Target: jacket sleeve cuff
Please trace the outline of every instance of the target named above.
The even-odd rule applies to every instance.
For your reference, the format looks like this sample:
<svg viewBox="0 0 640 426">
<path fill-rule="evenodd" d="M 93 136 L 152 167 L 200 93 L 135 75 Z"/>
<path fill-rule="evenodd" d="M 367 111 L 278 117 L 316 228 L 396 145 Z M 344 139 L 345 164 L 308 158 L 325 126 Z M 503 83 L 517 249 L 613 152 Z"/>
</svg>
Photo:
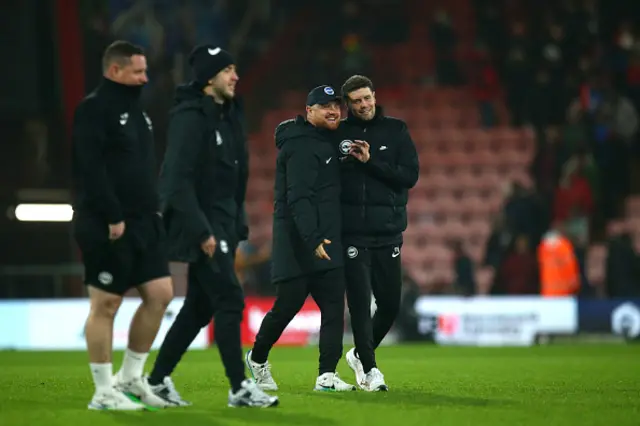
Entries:
<svg viewBox="0 0 640 426">
<path fill-rule="evenodd" d="M 314 236 L 308 240 L 308 244 L 312 247 L 310 247 L 312 252 L 324 241 L 324 238 L 319 236 Z"/>
<path fill-rule="evenodd" d="M 116 224 L 121 222 L 125 219 L 120 209 L 115 209 L 111 211 L 110 211 L 107 216 L 107 220 L 108 224 Z"/>
<path fill-rule="evenodd" d="M 371 155 L 369 159 L 365 164 L 366 165 L 372 168 L 379 169 L 380 169 L 382 162 L 377 158 L 375 156 Z"/>
<path fill-rule="evenodd" d="M 211 233 L 207 232 L 203 232 L 200 237 L 199 242 L 200 245 L 206 242 L 212 235 Z"/>
</svg>

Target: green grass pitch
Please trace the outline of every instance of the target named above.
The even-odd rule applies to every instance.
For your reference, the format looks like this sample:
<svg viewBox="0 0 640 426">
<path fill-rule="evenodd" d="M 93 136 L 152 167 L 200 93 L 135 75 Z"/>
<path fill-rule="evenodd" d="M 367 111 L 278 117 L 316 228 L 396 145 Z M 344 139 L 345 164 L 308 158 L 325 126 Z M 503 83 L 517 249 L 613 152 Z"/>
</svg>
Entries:
<svg viewBox="0 0 640 426">
<path fill-rule="evenodd" d="M 173 377 L 183 397 L 195 403 L 192 407 L 138 413 L 90 412 L 86 408 L 93 391 L 86 356 L 83 352 L 0 352 L 0 425 L 84 426 L 121 425 L 181 426 L 263 425 L 302 426 L 365 425 L 369 426 L 450 425 L 568 426 L 611 425 L 640 425 L 640 345 L 578 346 L 545 346 L 529 348 L 464 348 L 417 345 L 379 348 L 378 363 L 390 387 L 389 393 L 321 393 L 312 391 L 317 373 L 317 348 L 275 348 L 270 357 L 275 378 L 279 385 L 280 406 L 272 409 L 235 409 L 226 407 L 228 387 L 216 348 L 188 353 Z M 340 375 L 353 384 L 354 379 L 343 358 L 339 366 Z M 122 353 L 115 356 L 115 368 L 119 368 Z"/>
</svg>

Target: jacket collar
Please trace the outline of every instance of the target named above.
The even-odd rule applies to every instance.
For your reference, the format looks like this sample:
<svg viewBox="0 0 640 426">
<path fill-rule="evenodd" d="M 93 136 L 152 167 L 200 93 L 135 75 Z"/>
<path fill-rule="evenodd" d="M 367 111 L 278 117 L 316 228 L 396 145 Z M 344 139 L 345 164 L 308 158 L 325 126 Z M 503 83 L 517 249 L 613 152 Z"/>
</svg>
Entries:
<svg viewBox="0 0 640 426">
<path fill-rule="evenodd" d="M 139 100 L 143 86 L 131 86 L 119 83 L 105 77 L 103 77 L 98 88 L 99 92 L 115 99 L 127 102 L 134 102 Z"/>
<path fill-rule="evenodd" d="M 376 111 L 374 117 L 370 120 L 363 120 L 357 117 L 352 113 L 350 109 L 348 111 L 346 122 L 350 124 L 356 125 L 362 127 L 373 124 L 379 121 L 384 117 L 384 113 L 382 105 L 376 105 Z"/>
</svg>

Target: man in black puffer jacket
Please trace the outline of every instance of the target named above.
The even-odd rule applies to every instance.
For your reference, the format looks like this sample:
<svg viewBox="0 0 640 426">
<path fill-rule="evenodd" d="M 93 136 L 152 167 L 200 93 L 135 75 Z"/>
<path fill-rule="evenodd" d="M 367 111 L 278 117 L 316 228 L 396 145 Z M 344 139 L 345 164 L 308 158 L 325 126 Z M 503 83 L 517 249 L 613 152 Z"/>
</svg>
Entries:
<svg viewBox="0 0 640 426">
<path fill-rule="evenodd" d="M 408 190 L 416 184 L 419 174 L 419 165 L 417 153 L 406 124 L 401 120 L 385 116 L 380 106 L 376 106 L 375 94 L 371 80 L 366 77 L 357 75 L 349 78 L 342 87 L 342 94 L 350 113 L 340 126 L 340 137 L 337 149 L 341 157 L 342 187 L 343 236 L 347 298 L 351 316 L 355 347 L 346 353 L 347 364 L 355 371 L 358 385 L 366 391 L 388 390 L 383 376 L 376 364 L 374 351 L 388 332 L 398 314 L 401 301 L 402 280 L 400 251 L 403 239 L 402 235 L 407 226 L 407 212 Z M 372 291 L 376 301 L 377 309 L 372 322 L 370 311 Z"/>
<path fill-rule="evenodd" d="M 242 354 L 240 328 L 244 306 L 244 295 L 234 270 L 235 251 L 240 240 L 245 240 L 248 235 L 244 210 L 244 205 L 248 174 L 248 158 L 246 140 L 243 129 L 241 109 L 234 95 L 238 78 L 233 59 L 229 53 L 215 46 L 202 45 L 195 48 L 190 57 L 196 80 L 188 84 L 177 88 L 176 104 L 170 112 L 167 149 L 160 176 L 159 188 L 163 217 L 166 225 L 170 260 L 189 263 L 187 292 L 184 304 L 163 343 L 149 380 L 155 393 L 175 405 L 188 405 L 179 397 L 169 376 L 202 328 L 214 318 L 215 338 L 231 387 L 228 406 L 268 407 L 278 405 L 278 398 L 266 394 L 250 379 L 246 379 Z"/>
<path fill-rule="evenodd" d="M 344 330 L 344 276 L 341 239 L 340 170 L 332 142 L 340 120 L 340 98 L 330 86 L 319 86 L 310 92 L 307 99 L 307 116 L 285 121 L 278 126 L 275 133 L 276 144 L 279 150 L 276 168 L 272 261 L 272 280 L 277 287 L 277 298 L 272 309 L 264 318 L 252 350 L 247 353 L 246 362 L 259 386 L 266 390 L 277 390 L 277 385 L 270 372 L 270 366 L 267 360 L 269 352 L 293 317 L 299 312 L 309 294 L 313 296 L 321 312 L 319 373 L 314 390 L 341 391 L 355 390 L 355 386 L 343 382 L 336 373 L 336 367 L 342 355 L 342 341 Z"/>
</svg>

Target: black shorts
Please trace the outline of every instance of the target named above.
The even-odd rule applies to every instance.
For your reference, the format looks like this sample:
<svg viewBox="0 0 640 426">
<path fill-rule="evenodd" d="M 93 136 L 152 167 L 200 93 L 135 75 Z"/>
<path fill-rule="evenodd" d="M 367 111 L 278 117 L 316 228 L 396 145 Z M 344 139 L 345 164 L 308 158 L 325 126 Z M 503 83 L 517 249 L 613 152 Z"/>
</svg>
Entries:
<svg viewBox="0 0 640 426">
<path fill-rule="evenodd" d="M 84 283 L 107 292 L 122 295 L 132 288 L 153 280 L 170 276 L 169 265 L 165 243 L 165 233 L 161 218 L 154 214 L 141 219 L 125 221 L 125 232 L 120 239 L 113 241 L 108 240 L 108 225 L 100 222 L 93 218 L 86 217 L 74 219 L 74 236 L 81 250 L 85 273 Z"/>
</svg>

